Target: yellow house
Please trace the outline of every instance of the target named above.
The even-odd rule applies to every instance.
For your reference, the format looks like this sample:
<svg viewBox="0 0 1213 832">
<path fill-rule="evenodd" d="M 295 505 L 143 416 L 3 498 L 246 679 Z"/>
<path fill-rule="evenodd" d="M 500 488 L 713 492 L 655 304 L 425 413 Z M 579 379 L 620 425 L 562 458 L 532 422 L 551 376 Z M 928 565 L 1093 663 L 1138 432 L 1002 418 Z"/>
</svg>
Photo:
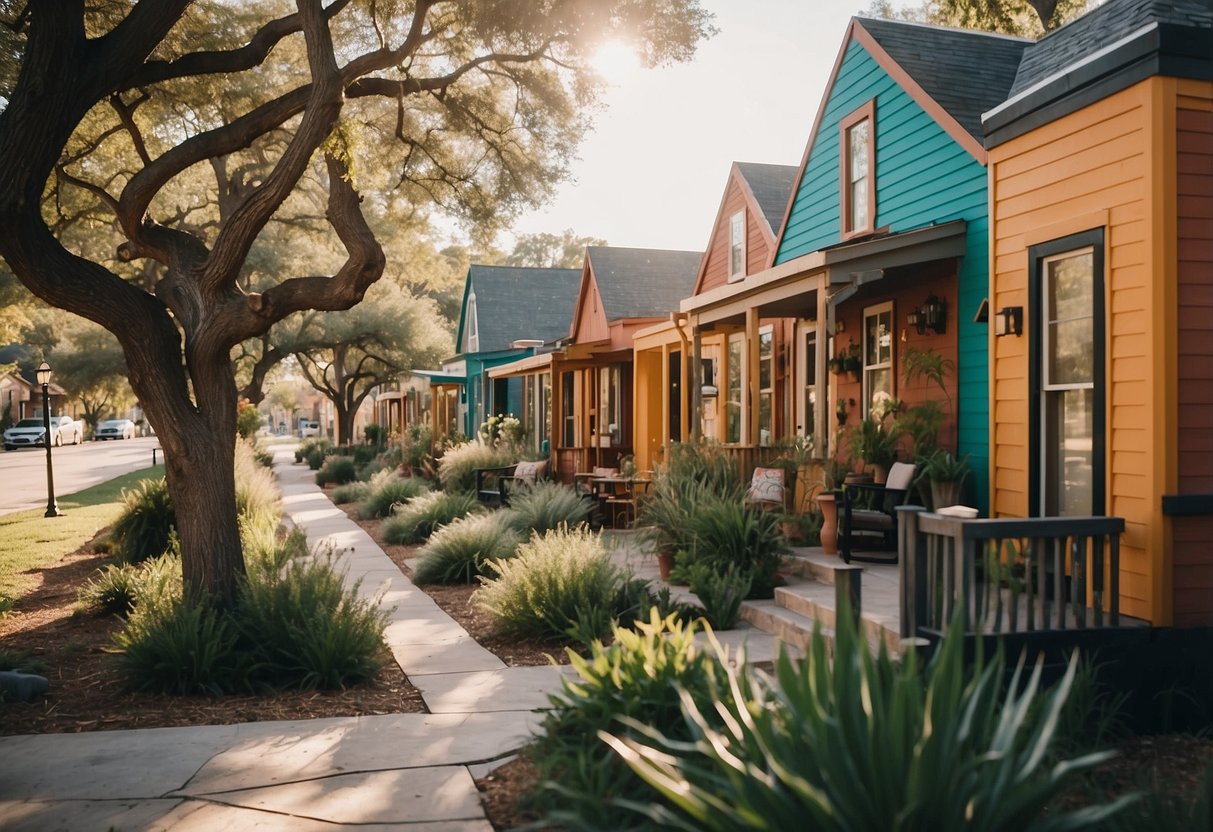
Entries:
<svg viewBox="0 0 1213 832">
<path fill-rule="evenodd" d="M 992 514 L 1005 517 L 1114 515 L 1127 521 L 1120 551 L 1120 610 L 1158 625 L 1213 624 L 1213 269 L 1213 14 L 1207 4 L 1110 1 L 1026 49 L 1008 101 L 983 115 L 990 178 L 991 454 L 990 487 Z"/>
</svg>

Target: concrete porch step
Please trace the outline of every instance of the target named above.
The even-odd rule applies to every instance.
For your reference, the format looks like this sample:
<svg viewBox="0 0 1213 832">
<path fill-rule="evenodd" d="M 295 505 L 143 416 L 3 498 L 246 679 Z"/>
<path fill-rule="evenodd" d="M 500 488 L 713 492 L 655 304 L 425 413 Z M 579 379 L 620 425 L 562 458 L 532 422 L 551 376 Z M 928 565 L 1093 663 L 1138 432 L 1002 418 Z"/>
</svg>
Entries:
<svg viewBox="0 0 1213 832">
<path fill-rule="evenodd" d="M 809 622 L 806 632 L 811 633 L 814 620 L 819 622 L 832 634 L 837 624 L 835 586 L 808 579 L 789 581 L 788 585 L 776 588 L 774 600 L 775 604 Z M 869 588 L 864 586 L 861 606 L 861 623 L 866 639 L 874 649 L 883 641 L 889 651 L 895 653 L 901 649 L 898 617 L 883 609 L 884 604 L 874 604 L 874 609 L 868 610 L 869 599 L 874 602 L 879 599 L 867 597 Z"/>
</svg>

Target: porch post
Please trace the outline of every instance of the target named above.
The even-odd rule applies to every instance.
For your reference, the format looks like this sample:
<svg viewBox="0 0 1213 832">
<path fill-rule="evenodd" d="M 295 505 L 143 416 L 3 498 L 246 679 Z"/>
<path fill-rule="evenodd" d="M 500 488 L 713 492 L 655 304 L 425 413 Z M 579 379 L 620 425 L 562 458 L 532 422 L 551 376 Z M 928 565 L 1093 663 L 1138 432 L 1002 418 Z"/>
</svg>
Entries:
<svg viewBox="0 0 1213 832">
<path fill-rule="evenodd" d="M 692 442 L 698 443 L 701 438 L 702 410 L 702 335 L 697 315 L 692 321 L 692 345 L 691 368 L 689 383 L 691 392 L 690 401 L 689 425 L 684 428 L 684 432 L 689 427 L 689 436 Z"/>
<path fill-rule="evenodd" d="M 660 434 L 662 447 L 668 447 L 670 442 L 670 399 L 671 381 L 669 369 L 670 345 L 667 341 L 661 345 L 661 375 L 662 383 L 659 393 L 661 397 L 661 417 Z M 645 467 L 651 467 L 652 443 L 649 439 L 650 446 L 646 451 L 646 458 L 651 464 Z M 649 427 L 648 436 L 652 437 L 652 426 Z"/>
<path fill-rule="evenodd" d="M 747 444 L 756 449 L 759 444 L 760 374 L 759 319 L 757 307 L 748 307 L 745 314 L 745 356 L 747 384 L 745 385 L 747 392 L 746 400 L 743 404 L 743 412 L 745 415 L 744 434 Z"/>
<path fill-rule="evenodd" d="M 549 437 L 549 466 L 550 476 L 559 479 L 557 449 L 558 443 L 562 438 L 562 434 L 557 433 L 558 426 L 562 428 L 562 416 L 558 418 L 558 414 L 563 414 L 563 394 L 562 385 L 558 384 L 559 377 L 557 373 L 555 357 L 553 356 L 549 363 L 548 371 L 551 394 L 551 405 L 547 414 Z"/>
<path fill-rule="evenodd" d="M 827 373 L 828 323 L 829 305 L 827 299 L 826 287 L 828 282 L 828 271 L 818 277 L 818 287 L 816 291 L 816 343 L 814 376 L 816 380 L 817 396 L 817 405 L 815 409 L 813 431 L 817 447 L 817 452 L 820 457 L 827 458 L 832 454 L 829 441 L 830 419 L 833 412 L 829 398 L 829 377 Z"/>
</svg>

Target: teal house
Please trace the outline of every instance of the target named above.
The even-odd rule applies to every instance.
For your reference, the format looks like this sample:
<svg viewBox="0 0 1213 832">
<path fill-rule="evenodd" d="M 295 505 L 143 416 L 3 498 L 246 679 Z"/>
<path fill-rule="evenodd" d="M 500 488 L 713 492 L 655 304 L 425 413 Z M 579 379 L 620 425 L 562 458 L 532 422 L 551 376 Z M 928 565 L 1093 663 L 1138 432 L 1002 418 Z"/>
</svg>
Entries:
<svg viewBox="0 0 1213 832">
<path fill-rule="evenodd" d="M 848 27 L 808 140 L 768 268 L 739 282 L 685 301 L 681 307 L 701 329 L 735 323 L 758 329 L 768 320 L 795 318 L 795 337 L 786 357 L 791 395 L 780 436 L 813 433 L 819 452 L 856 470 L 878 467 L 860 455 L 855 428 L 866 418 L 884 426 L 916 424 L 918 441 L 903 433 L 899 453 L 903 460 L 935 444 L 969 457 L 973 469 L 962 501 L 988 510 L 989 411 L 987 298 L 989 283 L 987 156 L 982 143 L 981 114 L 1007 99 L 1027 39 L 890 20 L 854 18 Z"/>
<path fill-rule="evenodd" d="M 545 344 L 567 336 L 580 285 L 581 269 L 514 267 L 472 264 L 468 270 L 456 339 L 457 355 L 444 363 L 444 372 L 433 376 L 434 385 L 450 390 L 457 386 L 459 399 L 458 416 L 459 430 L 472 438 L 489 415 L 523 415 L 523 383 L 518 379 L 491 380 L 487 370 L 532 354 Z"/>
</svg>

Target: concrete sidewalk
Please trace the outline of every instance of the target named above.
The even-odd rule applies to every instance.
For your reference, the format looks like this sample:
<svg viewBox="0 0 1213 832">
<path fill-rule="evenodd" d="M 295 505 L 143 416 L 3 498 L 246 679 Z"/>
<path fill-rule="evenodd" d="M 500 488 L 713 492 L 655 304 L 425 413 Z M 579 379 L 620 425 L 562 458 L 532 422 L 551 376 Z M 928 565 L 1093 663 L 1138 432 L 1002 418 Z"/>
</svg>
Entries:
<svg viewBox="0 0 1213 832">
<path fill-rule="evenodd" d="M 479 645 L 423 592 L 416 588 L 363 530 L 327 499 L 306 467 L 293 464 L 290 450 L 277 450 L 276 466 L 288 518 L 307 530 L 309 546 L 330 545 L 342 552 L 347 581 L 393 610 L 385 637 L 398 664 L 422 694 L 430 713 L 0 738 L 0 830 L 226 830 L 330 830 L 343 827 L 421 832 L 490 832 L 474 781 L 525 745 L 541 717 L 534 710 L 547 704 L 546 693 L 560 688 L 560 667 L 509 667 Z M 773 653 L 773 640 L 762 632 L 742 630 L 721 634 L 724 643 L 747 642 L 751 660 L 763 660 Z M 657 572 L 654 561 L 624 540 L 615 555 L 644 577 Z"/>
</svg>

